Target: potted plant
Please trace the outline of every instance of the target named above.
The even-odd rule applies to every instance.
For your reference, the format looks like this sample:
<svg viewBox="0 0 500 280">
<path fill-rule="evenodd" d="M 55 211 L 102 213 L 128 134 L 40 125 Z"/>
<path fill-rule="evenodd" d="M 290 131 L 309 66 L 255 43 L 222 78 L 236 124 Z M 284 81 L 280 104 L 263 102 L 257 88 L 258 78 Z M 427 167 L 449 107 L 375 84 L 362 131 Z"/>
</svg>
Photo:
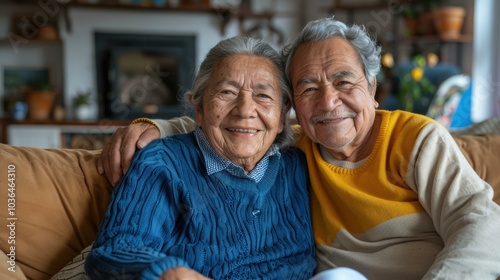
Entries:
<svg viewBox="0 0 500 280">
<path fill-rule="evenodd" d="M 40 86 L 27 89 L 25 95 L 26 102 L 28 106 L 28 118 L 38 120 L 45 120 L 49 119 L 52 108 L 56 94 L 54 89 L 48 84 L 44 84 Z"/>
<path fill-rule="evenodd" d="M 418 20 L 418 28 L 417 33 L 420 35 L 432 35 L 436 32 L 435 28 L 434 17 L 434 11 L 441 5 L 440 0 L 429 0 L 418 2 L 418 6 L 419 13 Z"/>
<path fill-rule="evenodd" d="M 466 11 L 464 7 L 456 6 L 443 6 L 436 9 L 433 13 L 435 27 L 439 35 L 446 38 L 456 38 L 460 36 L 461 31 L 465 17 Z"/>
<path fill-rule="evenodd" d="M 88 120 L 92 119 L 92 114 L 91 105 L 92 101 L 91 96 L 91 92 L 89 91 L 79 91 L 75 96 L 73 99 L 73 106 L 76 119 L 81 120 Z"/>
<path fill-rule="evenodd" d="M 405 30 L 404 31 L 405 35 L 410 37 L 416 35 L 418 26 L 418 14 L 414 4 L 412 3 L 408 3 L 404 4 L 401 11 L 399 15 L 403 18 Z"/>
</svg>

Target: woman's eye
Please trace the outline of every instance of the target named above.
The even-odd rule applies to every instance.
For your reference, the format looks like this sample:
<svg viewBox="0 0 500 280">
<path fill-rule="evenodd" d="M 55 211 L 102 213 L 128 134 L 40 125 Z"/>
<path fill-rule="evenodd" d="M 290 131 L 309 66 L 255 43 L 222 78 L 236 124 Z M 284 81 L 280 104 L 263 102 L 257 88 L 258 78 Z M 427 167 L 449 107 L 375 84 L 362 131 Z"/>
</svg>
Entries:
<svg viewBox="0 0 500 280">
<path fill-rule="evenodd" d="M 271 99 L 271 96 L 267 94 L 262 93 L 257 95 L 257 96 L 261 98 L 270 99 Z"/>
<path fill-rule="evenodd" d="M 223 95 L 230 95 L 234 94 L 233 91 L 229 90 L 222 90 L 221 93 Z"/>
</svg>

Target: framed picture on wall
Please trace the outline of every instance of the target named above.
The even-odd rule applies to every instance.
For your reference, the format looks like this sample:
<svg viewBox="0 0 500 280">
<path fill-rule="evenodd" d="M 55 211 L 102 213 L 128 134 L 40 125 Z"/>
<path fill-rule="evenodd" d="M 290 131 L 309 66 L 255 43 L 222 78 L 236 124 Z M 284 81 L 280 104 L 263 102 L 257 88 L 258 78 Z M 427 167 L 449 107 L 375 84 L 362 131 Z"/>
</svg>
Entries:
<svg viewBox="0 0 500 280">
<path fill-rule="evenodd" d="M 24 101 L 25 97 L 24 94 L 26 89 L 35 87 L 36 88 L 42 87 L 46 85 L 50 85 L 49 73 L 49 69 L 44 67 L 5 67 L 3 70 L 4 92 L 2 108 L 5 113 L 10 114 L 10 113 L 15 102 L 20 101 Z"/>
<path fill-rule="evenodd" d="M 4 88 L 4 92 L 8 94 L 13 94 L 17 93 L 23 89 L 21 88 L 32 87 L 41 87 L 45 85 L 50 85 L 49 74 L 49 69 L 45 67 L 5 67 L 3 71 Z"/>
</svg>

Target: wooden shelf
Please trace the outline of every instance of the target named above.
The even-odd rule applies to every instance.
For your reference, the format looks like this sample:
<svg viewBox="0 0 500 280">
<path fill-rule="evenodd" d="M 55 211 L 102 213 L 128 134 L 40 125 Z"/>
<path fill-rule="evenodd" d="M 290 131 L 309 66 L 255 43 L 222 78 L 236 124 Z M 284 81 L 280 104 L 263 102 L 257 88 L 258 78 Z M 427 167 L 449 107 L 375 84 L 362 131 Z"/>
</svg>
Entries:
<svg viewBox="0 0 500 280">
<path fill-rule="evenodd" d="M 151 12 L 188 13 L 208 13 L 220 16 L 222 19 L 220 23 L 221 24 L 220 28 L 221 34 L 225 34 L 225 28 L 231 17 L 231 11 L 229 7 L 213 7 L 208 5 L 196 4 L 181 5 L 174 7 L 167 4 L 163 6 L 147 5 L 122 4 L 113 1 L 98 3 L 89 3 L 72 0 L 66 3 L 57 2 L 59 3 L 61 10 L 61 14 L 64 18 L 66 25 L 66 31 L 67 29 L 70 33 L 72 29 L 72 24 L 68 14 L 68 9 L 76 8 L 110 10 L 126 10 L 136 12 Z M 38 0 L 5 0 L 1 4 L 24 5 L 38 5 Z"/>
<path fill-rule="evenodd" d="M 336 3 L 333 7 L 330 6 L 325 9 L 330 9 L 330 13 L 336 10 L 348 10 L 346 11 L 353 10 L 378 10 L 385 9 L 389 8 L 387 3 L 383 4 L 370 4 L 361 6 L 359 5 L 352 5 L 340 4 Z"/>
<path fill-rule="evenodd" d="M 59 40 L 50 40 L 32 39 L 25 39 L 28 40 L 27 44 L 31 43 L 39 45 L 46 45 L 44 44 L 50 45 L 54 44 L 58 45 L 62 44 L 62 40 L 58 39 Z M 0 38 L 0 45 L 11 44 L 11 42 L 9 38 Z"/>
<path fill-rule="evenodd" d="M 424 44 L 449 42 L 450 43 L 469 43 L 473 41 L 473 37 L 472 34 L 461 34 L 460 36 L 456 37 L 452 37 L 440 35 L 435 34 L 437 35 L 427 35 L 419 36 L 407 37 L 403 38 L 403 42 L 407 43 Z"/>
<path fill-rule="evenodd" d="M 116 3 L 117 4 L 109 3 L 100 3 L 96 4 L 75 2 L 69 2 L 65 7 L 76 7 L 98 9 L 118 9 L 138 11 L 153 11 L 176 12 L 182 12 L 205 13 L 225 13 L 229 10 L 226 8 L 218 8 L 209 6 L 201 5 L 187 5 L 174 7 L 167 5 L 163 6 L 145 5 L 122 4 Z"/>
<path fill-rule="evenodd" d="M 51 119 L 43 120 L 28 119 L 22 120 L 17 120 L 9 118 L 0 118 L 0 123 L 5 123 L 11 125 L 61 125 L 82 126 L 97 125 L 108 126 L 124 126 L 130 124 L 130 121 L 118 120 L 105 119 L 90 121 L 68 120 L 59 120 L 61 121 Z"/>
<path fill-rule="evenodd" d="M 82 3 L 73 1 L 64 5 L 63 13 L 66 24 L 66 28 L 70 33 L 72 28 L 70 19 L 68 13 L 68 9 L 73 8 L 103 9 L 127 10 L 137 12 L 143 11 L 145 12 L 150 11 L 194 13 L 209 13 L 220 16 L 222 17 L 220 29 L 221 34 L 225 35 L 225 28 L 229 21 L 231 16 L 231 12 L 229 8 L 215 7 L 203 5 L 182 5 L 175 7 L 167 5 L 163 6 L 143 5 L 104 3 L 99 3 L 95 4 L 89 3 Z"/>
<path fill-rule="evenodd" d="M 100 120 L 90 121 L 65 120 L 61 121 L 49 120 L 29 120 L 18 121 L 7 118 L 0 119 L 1 132 L 0 142 L 5 144 L 27 146 L 37 146 L 41 148 L 71 148 L 100 149 L 110 137 L 118 128 L 129 124 L 129 121 L 104 119 Z M 33 129 L 37 131 L 31 133 Z"/>
</svg>

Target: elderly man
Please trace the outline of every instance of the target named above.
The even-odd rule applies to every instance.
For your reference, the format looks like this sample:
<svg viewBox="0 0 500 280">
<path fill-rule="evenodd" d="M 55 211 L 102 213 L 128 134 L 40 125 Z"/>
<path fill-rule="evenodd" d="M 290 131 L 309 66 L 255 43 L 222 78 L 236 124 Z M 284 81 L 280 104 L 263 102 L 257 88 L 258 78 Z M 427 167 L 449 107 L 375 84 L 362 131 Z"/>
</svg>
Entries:
<svg viewBox="0 0 500 280">
<path fill-rule="evenodd" d="M 306 154 L 311 183 L 311 210 L 317 253 L 318 271 L 339 266 L 353 267 L 371 279 L 494 279 L 500 275 L 500 207 L 492 201 L 493 192 L 491 187 L 478 177 L 464 157 L 446 129 L 430 119 L 423 116 L 401 111 L 390 112 L 376 109 L 378 105 L 374 98 L 376 87 L 376 75 L 379 70 L 380 49 L 362 27 L 348 26 L 331 18 L 323 18 L 308 24 L 297 38 L 283 50 L 286 61 L 286 70 L 293 93 L 294 104 L 300 126 L 297 130 L 297 144 Z M 149 123 L 141 123 L 116 132 L 113 142 L 104 149 L 100 170 L 116 181 L 126 169 L 136 146 L 140 148 L 152 139 L 159 136 L 159 130 Z M 191 121 L 185 118 L 173 121 L 156 121 L 162 135 L 178 129 L 192 129 Z"/>
</svg>

